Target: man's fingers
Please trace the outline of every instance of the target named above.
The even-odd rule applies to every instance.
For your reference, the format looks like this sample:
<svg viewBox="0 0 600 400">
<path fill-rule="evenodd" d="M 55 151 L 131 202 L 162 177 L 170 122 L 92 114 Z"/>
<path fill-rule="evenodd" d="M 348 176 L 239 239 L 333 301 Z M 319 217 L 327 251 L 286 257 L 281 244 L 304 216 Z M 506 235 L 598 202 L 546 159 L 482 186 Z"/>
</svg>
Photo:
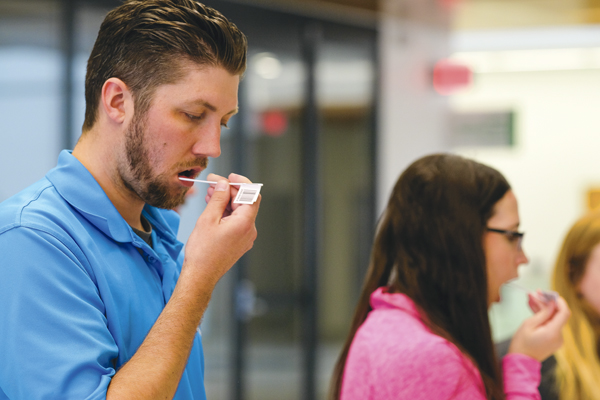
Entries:
<svg viewBox="0 0 600 400">
<path fill-rule="evenodd" d="M 244 176 L 238 174 L 232 173 L 228 176 L 229 181 L 233 183 L 252 183 L 249 179 Z M 231 195 L 232 199 L 235 199 L 239 191 L 240 186 L 238 185 L 232 185 L 231 191 Z M 232 211 L 234 211 L 242 205 L 243 204 L 236 203 L 232 203 Z"/>
<path fill-rule="evenodd" d="M 246 177 L 238 174 L 232 173 L 228 175 L 228 181 L 232 183 L 253 183 Z M 227 216 L 244 204 L 231 202 L 223 216 Z M 231 200 L 235 199 L 239 191 L 240 185 L 229 185 L 230 197 Z M 206 202 L 209 203 L 212 196 L 213 196 L 216 186 L 212 185 L 207 189 L 207 193 L 205 197 Z M 212 173 L 207 176 L 207 180 L 214 181 L 227 180 L 220 176 Z M 256 213 L 258 210 L 256 208 Z"/>
<path fill-rule="evenodd" d="M 231 173 L 228 178 L 230 182 L 237 183 L 252 183 L 247 177 L 233 173 Z"/>
<path fill-rule="evenodd" d="M 261 203 L 262 195 L 259 195 L 255 203 L 251 204 L 234 204 L 238 207 L 233 208 L 233 214 L 238 215 L 243 215 L 254 220 L 255 220 Z"/>
</svg>

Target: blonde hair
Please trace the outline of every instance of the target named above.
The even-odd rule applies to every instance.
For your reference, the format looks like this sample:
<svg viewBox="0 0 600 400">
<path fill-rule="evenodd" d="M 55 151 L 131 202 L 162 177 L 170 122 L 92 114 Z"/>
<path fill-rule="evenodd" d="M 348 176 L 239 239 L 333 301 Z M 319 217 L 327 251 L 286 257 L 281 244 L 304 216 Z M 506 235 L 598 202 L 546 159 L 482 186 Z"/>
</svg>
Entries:
<svg viewBox="0 0 600 400">
<path fill-rule="evenodd" d="M 598 321 L 600 317 L 579 293 L 577 288 L 584 274 L 589 257 L 594 248 L 600 243 L 600 212 L 596 211 L 586 215 L 578 220 L 571 228 L 564 241 L 556 262 L 552 282 L 553 287 L 568 303 L 571 310 L 571 316 L 569 321 L 563 329 L 564 345 L 554 354 L 557 362 L 556 373 L 556 381 L 560 399 L 600 400 L 600 360 L 598 354 L 598 341 L 600 334 L 598 327 Z"/>
</svg>

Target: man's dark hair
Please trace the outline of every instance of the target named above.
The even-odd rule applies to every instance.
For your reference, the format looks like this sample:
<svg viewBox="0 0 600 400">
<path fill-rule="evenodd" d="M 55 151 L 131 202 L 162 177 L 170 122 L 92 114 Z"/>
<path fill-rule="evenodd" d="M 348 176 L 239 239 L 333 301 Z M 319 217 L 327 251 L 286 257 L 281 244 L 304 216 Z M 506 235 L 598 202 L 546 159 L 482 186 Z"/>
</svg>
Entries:
<svg viewBox="0 0 600 400">
<path fill-rule="evenodd" d="M 119 78 L 128 85 L 134 97 L 136 113 L 143 114 L 149 107 L 154 90 L 161 85 L 175 83 L 184 76 L 184 62 L 189 61 L 203 66 L 222 67 L 233 75 L 242 75 L 246 68 L 247 46 L 246 38 L 240 30 L 219 12 L 194 0 L 128 0 L 107 14 L 100 28 L 98 36 L 88 62 L 85 86 L 86 108 L 83 132 L 89 131 L 96 121 L 102 86 L 111 77 Z"/>
</svg>

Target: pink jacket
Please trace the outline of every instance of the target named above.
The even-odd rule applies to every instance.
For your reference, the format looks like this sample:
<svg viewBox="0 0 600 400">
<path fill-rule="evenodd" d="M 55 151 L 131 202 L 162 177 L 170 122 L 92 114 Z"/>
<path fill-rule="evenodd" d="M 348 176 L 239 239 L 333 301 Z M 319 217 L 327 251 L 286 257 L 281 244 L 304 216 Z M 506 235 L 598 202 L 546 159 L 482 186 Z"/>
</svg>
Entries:
<svg viewBox="0 0 600 400">
<path fill-rule="evenodd" d="M 410 298 L 402 294 L 384 292 L 384 288 L 379 288 L 371 296 L 372 311 L 357 332 L 351 346 L 345 368 L 342 385 L 341 400 L 392 400 L 407 399 L 411 400 L 486 399 L 483 382 L 478 371 L 469 359 L 460 352 L 457 347 L 445 339 L 432 333 L 421 320 L 418 311 Z M 509 354 L 503 358 L 502 363 L 504 378 L 504 388 L 507 400 L 535 399 L 539 400 L 540 396 L 537 388 L 540 382 L 540 362 L 527 356 L 519 354 Z"/>
</svg>

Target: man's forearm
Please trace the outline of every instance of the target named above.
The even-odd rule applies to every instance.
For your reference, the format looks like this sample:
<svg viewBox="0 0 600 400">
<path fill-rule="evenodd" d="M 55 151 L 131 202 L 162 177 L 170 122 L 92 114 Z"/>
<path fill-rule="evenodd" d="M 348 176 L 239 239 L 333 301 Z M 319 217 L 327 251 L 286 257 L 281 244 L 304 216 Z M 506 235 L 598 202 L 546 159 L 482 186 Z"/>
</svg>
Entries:
<svg viewBox="0 0 600 400">
<path fill-rule="evenodd" d="M 196 330 L 207 307 L 213 290 L 217 282 L 253 244 L 256 237 L 255 219 L 260 203 L 260 195 L 257 202 L 251 205 L 242 205 L 227 211 L 227 207 L 231 204 L 231 190 L 227 180 L 220 178 L 205 209 L 199 218 L 193 231 L 188 240 L 185 251 L 185 259 L 179 279 L 171 298 L 144 341 L 133 357 L 115 374 L 108 389 L 107 398 L 111 400 L 120 399 L 134 400 L 143 399 L 169 399 L 173 398 L 188 360 Z M 236 180 L 249 182 L 246 178 L 235 176 Z"/>
<path fill-rule="evenodd" d="M 170 300 L 134 356 L 114 375 L 108 388 L 107 399 L 113 400 L 120 399 L 136 400 L 141 399 L 172 399 L 176 391 L 190 354 L 197 328 L 209 302 L 211 294 L 216 282 L 209 277 L 200 280 L 196 273 L 190 272 L 184 268 Z"/>
</svg>

